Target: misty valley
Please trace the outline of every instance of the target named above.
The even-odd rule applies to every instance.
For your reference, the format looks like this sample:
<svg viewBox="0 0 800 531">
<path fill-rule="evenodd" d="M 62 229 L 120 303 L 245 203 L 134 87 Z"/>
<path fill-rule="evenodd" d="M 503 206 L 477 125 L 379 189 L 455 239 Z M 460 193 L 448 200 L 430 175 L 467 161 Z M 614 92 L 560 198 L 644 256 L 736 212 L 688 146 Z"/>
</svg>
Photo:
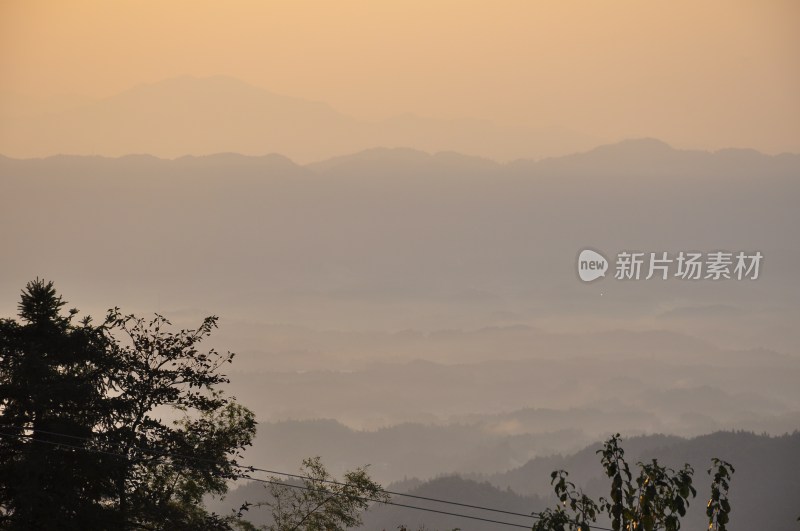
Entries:
<svg viewBox="0 0 800 531">
<path fill-rule="evenodd" d="M 203 345 L 237 355 L 221 369 L 230 380 L 225 392 L 255 413 L 255 436 L 239 462 L 294 475 L 303 460 L 317 455 L 334 479 L 367 464 L 370 477 L 390 491 L 412 494 L 431 513 L 378 504 L 363 514 L 362 529 L 488 529 L 485 521 L 435 512 L 441 499 L 507 511 L 507 522 L 531 528 L 530 514 L 554 505 L 551 471 L 562 469 L 591 497 L 607 494 L 597 449 L 617 432 L 631 464 L 656 458 L 674 468 L 692 464 L 699 496 L 688 503 L 687 528 L 706 526 L 706 470 L 715 456 L 736 466 L 730 485 L 731 529 L 791 529 L 798 512 L 800 453 L 800 372 L 796 264 L 800 159 L 797 155 L 769 156 L 746 150 L 682 151 L 652 139 L 621 142 L 570 156 L 503 164 L 453 153 L 430 154 L 406 149 L 376 149 L 302 166 L 278 155 L 255 157 L 227 154 L 167 160 L 139 154 L 117 158 L 65 156 L 23 160 L 0 157 L 0 215 L 7 230 L 0 235 L 3 248 L 18 250 L 0 278 L 3 316 L 17 315 L 14 295 L 36 272 L 52 280 L 70 304 L 100 320 L 113 305 L 145 317 L 157 311 L 177 329 L 195 328 L 207 315 L 219 315 L 219 326 Z M 756 281 L 617 280 L 612 270 L 586 284 L 578 278 L 576 256 L 585 247 L 612 255 L 619 249 L 756 249 L 764 255 L 763 270 Z M 260 475 L 232 474 L 227 496 L 205 496 L 206 507 L 225 516 L 249 500 L 279 500 Z M 273 514 L 263 505 L 245 512 L 254 525 L 276 525 Z M 164 408 L 158 418 L 168 423 L 181 417 Z M 456 512 L 480 518 L 480 509 L 462 507 Z M 288 477 L 285 489 L 302 488 L 301 479 Z M 595 270 L 614 266 L 592 261 Z"/>
</svg>

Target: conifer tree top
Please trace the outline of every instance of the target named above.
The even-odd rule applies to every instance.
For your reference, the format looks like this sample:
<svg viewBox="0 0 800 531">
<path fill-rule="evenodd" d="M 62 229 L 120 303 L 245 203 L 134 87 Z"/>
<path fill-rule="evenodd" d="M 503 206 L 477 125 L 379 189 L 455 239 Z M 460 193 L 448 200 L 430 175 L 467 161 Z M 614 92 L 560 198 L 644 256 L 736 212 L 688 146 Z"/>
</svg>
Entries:
<svg viewBox="0 0 800 531">
<path fill-rule="evenodd" d="M 36 279 L 27 283 L 21 294 L 21 300 L 18 306 L 19 316 L 22 320 L 32 324 L 48 322 L 56 322 L 61 320 L 60 314 L 60 310 L 66 303 L 61 296 L 57 294 L 52 281 L 46 281 L 37 277 Z"/>
</svg>

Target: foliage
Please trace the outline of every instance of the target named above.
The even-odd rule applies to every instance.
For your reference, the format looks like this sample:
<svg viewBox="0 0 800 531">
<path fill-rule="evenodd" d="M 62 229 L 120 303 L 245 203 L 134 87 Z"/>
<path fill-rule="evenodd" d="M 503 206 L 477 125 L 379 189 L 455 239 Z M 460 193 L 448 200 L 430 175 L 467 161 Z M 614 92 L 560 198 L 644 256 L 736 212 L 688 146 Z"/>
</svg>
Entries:
<svg viewBox="0 0 800 531">
<path fill-rule="evenodd" d="M 660 465 L 655 459 L 647 463 L 637 462 L 638 475 L 634 476 L 624 456 L 624 451 L 620 444 L 620 435 L 616 434 L 606 441 L 603 448 L 597 452 L 601 457 L 601 463 L 607 476 L 611 481 L 609 498 L 602 497 L 596 502 L 584 494 L 571 482 L 567 480 L 568 474 L 564 470 L 553 472 L 551 481 L 560 504 L 556 509 L 549 508 L 542 512 L 533 527 L 533 531 L 588 531 L 601 513 L 609 518 L 613 530 L 678 531 L 681 527 L 681 520 L 686 514 L 690 499 L 696 497 L 696 490 L 692 485 L 694 469 L 688 464 L 677 470 Z M 733 467 L 725 461 L 714 459 L 713 476 L 710 500 L 708 504 L 709 529 L 725 531 L 730 507 L 727 497 Z"/>
<path fill-rule="evenodd" d="M 207 317 L 197 330 L 164 331 L 170 322 L 159 315 L 149 321 L 112 310 L 105 323 L 110 330 L 120 331 L 127 342 L 116 341 L 111 345 L 118 369 L 113 380 L 115 422 L 106 433 L 108 442 L 126 457 L 120 462 L 123 469 L 118 475 L 117 494 L 122 519 L 148 525 L 157 515 L 159 524 L 170 528 L 195 527 L 203 514 L 186 509 L 199 507 L 204 493 L 223 493 L 226 489 L 226 481 L 235 477 L 236 456 L 250 443 L 255 432 L 255 421 L 252 412 L 224 397 L 216 388 L 229 381 L 219 372 L 221 366 L 232 361 L 233 355 L 199 351 L 196 346 L 216 328 L 217 317 Z M 159 417 L 166 409 L 181 413 L 184 418 L 168 426 Z"/>
<path fill-rule="evenodd" d="M 198 344 L 216 328 L 217 317 L 206 318 L 197 330 L 168 331 L 169 321 L 160 315 L 149 321 L 111 309 L 102 325 L 94 326 L 88 317 L 77 326 L 72 322 L 77 310 L 61 316 L 62 301 L 50 282 L 37 279 L 25 286 L 18 311 L 22 324 L 9 319 L 0 322 L 0 529 L 226 529 L 227 522 L 204 511 L 201 501 L 204 493 L 224 493 L 227 480 L 236 476 L 236 460 L 255 434 L 255 421 L 251 411 L 224 396 L 219 388 L 229 380 L 219 371 L 234 355 L 199 351 Z"/>
<path fill-rule="evenodd" d="M 562 504 L 555 509 L 546 509 L 533 527 L 535 531 L 551 530 L 556 531 L 565 531 L 571 529 L 578 531 L 588 531 L 590 522 L 595 522 L 599 510 L 598 505 L 580 490 L 576 488 L 575 484 L 567 480 L 568 475 L 567 471 L 554 471 L 551 475 L 551 480 L 557 497 Z M 570 509 L 574 517 L 568 515 L 566 508 Z"/>
<path fill-rule="evenodd" d="M 389 498 L 380 485 L 372 481 L 364 467 L 345 473 L 342 481 L 335 481 L 325 468 L 319 457 L 303 460 L 303 478 L 301 484 L 290 484 L 279 478 L 272 478 L 268 488 L 271 500 L 260 504 L 271 507 L 273 524 L 262 528 L 271 531 L 340 531 L 361 525 L 361 513 L 369 507 L 371 502 L 387 502 Z"/>
<path fill-rule="evenodd" d="M 727 525 L 731 508 L 728 500 L 729 482 L 735 470 L 731 464 L 717 458 L 712 458 L 712 467 L 708 469 L 708 473 L 712 474 L 711 496 L 707 505 L 706 514 L 709 519 L 709 525 L 708 529 L 712 531 L 727 531 Z"/>
</svg>

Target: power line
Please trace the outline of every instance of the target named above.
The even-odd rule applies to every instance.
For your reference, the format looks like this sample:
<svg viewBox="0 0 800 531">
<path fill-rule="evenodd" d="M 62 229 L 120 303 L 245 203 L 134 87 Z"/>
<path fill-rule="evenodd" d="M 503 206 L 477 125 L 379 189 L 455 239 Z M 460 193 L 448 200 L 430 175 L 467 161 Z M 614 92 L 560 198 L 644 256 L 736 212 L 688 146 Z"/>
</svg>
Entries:
<svg viewBox="0 0 800 531">
<path fill-rule="evenodd" d="M 534 512 L 528 514 L 435 498 L 381 489 L 380 492 L 394 496 L 398 496 L 473 509 L 525 518 L 541 519 L 540 513 Z M 131 457 L 123 454 L 51 441 L 36 439 L 30 435 L 9 434 L 0 432 L 0 436 L 6 435 L 21 439 L 92 452 L 131 460 Z M 488 522 L 500 523 L 504 522 L 444 511 L 365 498 L 365 500 L 449 515 L 482 520 Z M 132 447 L 132 449 L 165 457 L 193 460 L 208 463 L 216 463 L 216 461 L 195 456 L 162 452 L 155 449 L 143 449 L 139 447 Z M 234 467 L 242 470 L 263 472 L 292 478 L 307 479 L 307 477 L 302 475 L 278 471 L 246 465 L 240 465 L 233 463 Z M 85 441 L 95 441 L 95 439 L 43 430 L 37 430 L 39 433 Z M 235 479 L 247 479 L 258 482 L 281 484 L 276 482 L 241 474 L 234 474 Z M 320 478 L 319 482 L 340 486 L 347 486 L 347 484 L 338 481 Z M 590 524 L 589 528 L 601 531 L 613 531 L 609 528 Z M 0 428 L 11 428 L 19 430 L 24 428 L 7 424 L 0 424 Z M 301 487 L 296 485 L 284 484 L 293 487 Z M 506 525 L 519 525 L 505 522 Z M 529 526 L 520 526 L 527 529 Z"/>
<path fill-rule="evenodd" d="M 529 513 L 522 513 L 492 508 L 448 500 L 440 499 L 381 489 L 382 492 L 390 495 L 435 502 L 450 505 L 480 510 L 502 514 L 527 518 L 536 518 L 539 516 L 537 512 Z M 273 470 L 247 465 L 234 465 L 238 468 L 253 472 L 254 471 L 300 479 L 306 479 L 303 475 Z M 209 463 L 215 463 L 216 461 L 193 456 L 148 450 L 137 447 L 133 448 L 145 453 L 145 452 L 156 453 L 168 457 L 194 460 Z M 90 441 L 94 439 L 84 437 L 57 433 L 44 430 L 37 430 L 39 433 L 70 438 L 85 441 Z M 346 486 L 347 484 L 334 480 L 326 479 L 321 479 L 320 482 L 340 486 Z M 20 428 L 5 424 L 0 424 L 0 428 L 7 427 Z"/>
<path fill-rule="evenodd" d="M 458 513 L 423 507 L 364 497 L 338 493 L 325 489 L 317 489 L 302 485 L 296 485 L 239 474 L 232 474 L 233 479 L 245 479 L 261 483 L 279 485 L 292 488 L 324 493 L 336 496 L 356 499 L 367 502 L 371 502 L 451 516 L 519 528 L 530 529 L 530 526 Z M 94 449 L 52 441 L 37 439 L 30 435 L 13 434 L 0 432 L 0 437 L 8 436 L 61 447 L 130 459 L 122 454 Z"/>
<path fill-rule="evenodd" d="M 432 501 L 445 504 L 481 510 L 514 516 L 529 518 L 539 518 L 539 514 L 535 512 L 528 514 L 480 506 L 459 502 L 433 498 L 405 493 L 390 491 L 385 489 L 381 489 L 382 492 L 395 496 L 399 496 L 428 501 Z M 304 479 L 306 476 L 254 467 L 247 467 L 248 469 L 272 474 L 281 475 L 293 478 Z M 333 480 L 319 480 L 323 482 L 343 486 L 347 484 L 340 482 Z"/>
<path fill-rule="evenodd" d="M 435 513 L 445 515 L 458 517 L 509 526 L 530 529 L 530 526 L 514 523 L 490 519 L 435 509 L 409 505 L 388 501 L 377 500 L 355 496 L 350 496 L 341 493 L 337 493 L 324 489 L 315 489 L 307 486 L 285 483 L 257 478 L 247 478 L 253 481 L 312 491 L 327 493 L 335 495 L 348 497 L 390 505 Z M 529 517 L 532 515 L 521 515 Z"/>
</svg>

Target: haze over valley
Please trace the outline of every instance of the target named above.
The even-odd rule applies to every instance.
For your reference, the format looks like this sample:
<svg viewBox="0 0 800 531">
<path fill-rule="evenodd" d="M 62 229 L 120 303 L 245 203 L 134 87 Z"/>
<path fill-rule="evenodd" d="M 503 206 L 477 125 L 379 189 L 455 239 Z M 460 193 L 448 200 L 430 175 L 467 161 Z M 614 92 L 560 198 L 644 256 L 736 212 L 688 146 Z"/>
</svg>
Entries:
<svg viewBox="0 0 800 531">
<path fill-rule="evenodd" d="M 33 270 L 47 278 L 63 278 L 61 288 L 72 304 L 99 318 L 111 304 L 136 313 L 160 312 L 181 326 L 195 326 L 206 313 L 221 315 L 221 327 L 211 343 L 239 354 L 230 369 L 231 392 L 257 412 L 261 433 L 249 457 L 290 470 L 305 455 L 325 455 L 334 471 L 370 461 L 376 478 L 388 482 L 410 477 L 428 479 L 442 473 L 492 473 L 512 469 L 535 457 L 579 449 L 617 430 L 632 435 L 663 433 L 690 436 L 737 428 L 776 435 L 793 431 L 800 420 L 797 284 L 792 266 L 800 257 L 792 232 L 797 223 L 798 155 L 768 156 L 749 150 L 680 151 L 654 139 L 640 138 L 558 158 L 501 163 L 454 153 L 378 148 L 302 166 L 278 154 L 256 157 L 232 154 L 166 159 L 137 155 L 116 158 L 63 156 L 24 160 L 2 158 L 4 224 L 27 220 L 19 230 L 2 233 L 3 247 L 18 250 L 0 285 L 8 301 Z M 758 250 L 765 256 L 761 277 L 754 281 L 617 280 L 611 275 L 587 285 L 576 276 L 576 253 L 587 245 L 613 256 L 617 251 Z"/>
</svg>

